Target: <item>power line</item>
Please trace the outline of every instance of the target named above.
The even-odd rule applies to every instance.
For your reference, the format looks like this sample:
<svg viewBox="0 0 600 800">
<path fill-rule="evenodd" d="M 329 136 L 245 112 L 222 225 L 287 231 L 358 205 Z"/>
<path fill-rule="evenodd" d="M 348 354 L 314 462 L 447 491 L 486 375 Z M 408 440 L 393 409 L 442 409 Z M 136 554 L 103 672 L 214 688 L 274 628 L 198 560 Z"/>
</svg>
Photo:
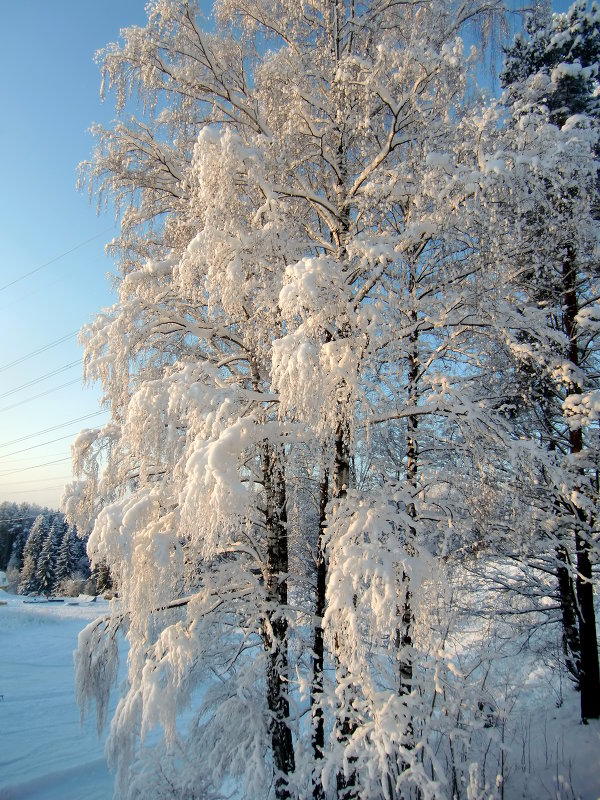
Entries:
<svg viewBox="0 0 600 800">
<path fill-rule="evenodd" d="M 31 386 L 43 381 L 44 380 L 71 369 L 76 366 L 81 364 L 81 360 L 79 359 L 56 369 L 28 382 L 1 394 L 0 395 L 0 399 L 11 395 Z"/>
<path fill-rule="evenodd" d="M 50 389 L 44 392 L 38 394 L 34 396 L 0 409 L 0 413 L 10 410 L 16 407 L 34 400 L 47 395 L 53 392 L 80 382 L 80 377 L 59 386 Z"/>
<path fill-rule="evenodd" d="M 49 433 L 72 424 L 78 423 L 108 412 L 105 410 L 100 410 L 45 429 L 40 431 L 17 438 L 4 443 L 0 443 L 0 447 L 5 447 L 10 446 L 46 433 Z"/>
<path fill-rule="evenodd" d="M 0 473 L 0 478 L 9 476 L 15 474 L 22 473 L 22 472 L 40 468 L 71 460 L 70 456 L 62 458 L 40 464 L 14 470 L 10 470 L 6 472 Z"/>
<path fill-rule="evenodd" d="M 20 469 L 22 465 L 25 465 L 38 462 L 40 458 L 51 459 L 62 457 L 67 455 L 67 450 L 64 445 L 61 449 L 51 448 L 47 450 L 54 449 L 56 452 L 49 452 L 45 450 L 41 453 L 31 454 L 9 459 L 0 464 L 0 470 L 9 471 Z"/>
<path fill-rule="evenodd" d="M 0 292 L 1 292 L 52 264 L 81 248 L 104 235 L 113 229 L 112 225 L 111 227 L 103 230 L 99 233 L 74 246 L 74 247 L 51 259 L 30 271 L 18 277 L 6 284 L 0 287 Z"/>
<path fill-rule="evenodd" d="M 14 484 L 8 483 L 2 484 L 5 488 L 1 491 L 5 491 L 7 487 L 9 490 L 13 486 L 19 486 L 27 484 L 31 484 L 42 483 L 49 480 L 55 481 L 56 480 L 73 480 L 73 475 L 68 475 L 64 476 L 47 476 L 43 478 L 34 479 L 28 480 L 20 480 Z"/>
<path fill-rule="evenodd" d="M 4 454 L 0 454 L 0 459 L 7 458 L 12 456 L 19 455 L 25 452 L 42 447 L 54 443 L 68 439 L 72 439 L 75 434 L 68 434 L 68 435 L 51 440 L 19 450 Z"/>
<path fill-rule="evenodd" d="M 45 491 L 50 491 L 64 488 L 64 483 L 59 485 L 26 489 L 13 491 L 13 490 L 4 490 L 6 494 L 10 491 L 11 496 L 21 494 L 28 494 Z M 25 519 L 30 519 L 30 517 L 26 517 Z"/>
<path fill-rule="evenodd" d="M 78 332 L 74 331 L 60 338 L 29 353 L 22 357 L 4 365 L 0 366 L 0 373 L 27 360 L 52 348 L 76 336 Z"/>
</svg>

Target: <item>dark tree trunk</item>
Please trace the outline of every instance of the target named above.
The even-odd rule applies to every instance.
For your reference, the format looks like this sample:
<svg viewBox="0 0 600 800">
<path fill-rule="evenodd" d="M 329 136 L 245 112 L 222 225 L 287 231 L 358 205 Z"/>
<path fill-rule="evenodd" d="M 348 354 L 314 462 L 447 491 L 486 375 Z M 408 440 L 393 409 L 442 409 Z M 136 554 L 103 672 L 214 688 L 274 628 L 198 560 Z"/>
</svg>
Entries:
<svg viewBox="0 0 600 800">
<path fill-rule="evenodd" d="M 567 669 L 579 689 L 580 685 L 581 658 L 578 625 L 576 598 L 568 552 L 564 545 L 559 545 L 556 549 L 558 563 L 557 576 L 562 619 L 563 635 L 563 650 Z"/>
<path fill-rule="evenodd" d="M 555 549 L 557 561 L 556 575 L 557 579 L 559 600 L 561 610 L 563 651 L 565 658 L 565 664 L 576 685 L 578 691 L 580 687 L 580 678 L 581 660 L 577 612 L 577 601 L 572 574 L 572 564 L 567 547 L 563 544 L 558 544 Z M 557 448 L 551 417 L 552 399 L 549 386 L 544 386 L 541 412 L 549 442 L 548 447 L 548 452 L 556 452 Z M 555 497 L 554 502 L 555 514 L 560 515 L 560 501 Z"/>
<path fill-rule="evenodd" d="M 346 427 L 340 424 L 336 432 L 332 496 L 334 500 L 342 500 L 347 494 L 350 478 L 350 464 L 349 433 Z M 336 652 L 336 670 L 338 681 L 344 685 L 336 723 L 338 740 L 346 745 L 356 730 L 356 723 L 352 716 L 353 692 L 348 680 L 348 675 L 346 669 L 340 665 Z M 348 774 L 340 772 L 337 776 L 337 788 L 339 800 L 358 800 L 357 777 L 353 764 L 354 759 L 348 759 L 349 765 Z M 336 641 L 336 651 L 339 649 Z"/>
<path fill-rule="evenodd" d="M 324 749 L 324 726 L 323 711 L 321 704 L 323 689 L 324 643 L 322 622 L 325 610 L 325 602 L 327 567 L 323 541 L 323 536 L 326 523 L 326 509 L 329 496 L 329 471 L 324 467 L 319 489 L 319 527 L 317 547 L 317 566 L 315 601 L 315 614 L 313 654 L 313 676 L 311 698 L 313 729 L 312 737 L 313 755 L 316 764 L 323 759 Z M 313 781 L 313 800 L 324 800 L 324 792 L 320 775 L 315 775 Z"/>
<path fill-rule="evenodd" d="M 579 610 L 579 634 L 581 653 L 580 685 L 581 703 L 581 716 L 583 721 L 600 718 L 600 676 L 594 604 L 590 550 L 589 542 L 577 532 L 576 537 L 576 548 L 578 573 L 576 583 L 576 587 Z"/>
<path fill-rule="evenodd" d="M 593 592 L 590 545 L 585 533 L 589 522 L 580 508 L 575 508 L 575 541 L 577 565 L 576 591 L 578 604 L 579 638 L 581 659 L 580 678 L 581 716 L 583 720 L 600 718 L 600 675 Z M 576 320 L 578 311 L 577 284 L 577 275 L 574 254 L 569 251 L 563 265 L 564 313 L 564 325 L 569 343 L 569 359 L 575 368 L 580 368 L 580 356 L 577 338 L 578 333 Z M 582 428 L 569 429 L 569 442 L 571 455 L 576 456 L 583 451 L 583 433 Z M 580 394 L 582 390 L 580 384 L 572 383 L 571 394 Z"/>
<path fill-rule="evenodd" d="M 275 780 L 275 792 L 278 800 L 290 800 L 287 777 L 295 770 L 295 763 L 292 736 L 289 724 L 289 703 L 287 695 L 288 677 L 288 626 L 286 614 L 287 597 L 288 548 L 285 477 L 280 454 L 266 441 L 262 451 L 262 468 L 264 481 L 266 508 L 267 559 L 265 580 L 268 606 L 264 634 L 264 643 L 267 654 L 267 698 L 271 719 L 271 744 L 276 775 Z"/>
<path fill-rule="evenodd" d="M 409 579 L 407 573 L 402 573 L 402 588 L 404 595 L 403 599 L 399 608 L 400 626 L 397 632 L 397 645 L 399 653 L 398 680 L 398 690 L 400 695 L 408 695 L 412 691 L 413 675 L 413 669 L 412 660 L 409 654 L 412 647 L 412 633 L 413 617 L 411 603 L 411 595 L 409 585 Z"/>
</svg>

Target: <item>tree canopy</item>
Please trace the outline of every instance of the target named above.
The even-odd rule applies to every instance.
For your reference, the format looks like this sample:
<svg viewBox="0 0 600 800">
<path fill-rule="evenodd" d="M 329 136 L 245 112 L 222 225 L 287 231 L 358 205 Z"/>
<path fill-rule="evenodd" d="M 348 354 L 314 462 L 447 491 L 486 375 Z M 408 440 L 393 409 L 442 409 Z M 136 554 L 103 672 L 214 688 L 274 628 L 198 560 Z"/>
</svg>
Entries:
<svg viewBox="0 0 600 800">
<path fill-rule="evenodd" d="M 590 89 L 596 79 L 593 43 L 582 51 L 554 32 L 589 24 L 579 5 L 562 22 L 538 17 L 508 54 L 503 104 L 483 101 L 475 85 L 477 51 L 466 52 L 465 38 L 484 40 L 504 14 L 495 0 L 433 3 L 218 1 L 210 29 L 194 1 L 153 0 L 145 27 L 124 29 L 121 41 L 99 53 L 106 93 L 114 98 L 119 119 L 109 128 L 96 127 L 97 150 L 81 172 L 93 192 L 117 205 L 122 231 L 110 247 L 119 265 L 118 302 L 83 330 L 85 377 L 100 381 L 112 416 L 107 426 L 81 432 L 73 444 L 75 480 L 65 498 L 67 513 L 83 530 L 93 524 L 88 553 L 109 568 L 120 598 L 112 616 L 89 626 L 80 638 L 77 685 L 81 704 L 95 699 L 99 725 L 104 724 L 120 630 L 129 638 L 128 682 L 112 723 L 108 747 L 122 797 L 248 797 L 490 797 L 502 784 L 503 749 L 481 712 L 491 707 L 485 684 L 494 656 L 482 641 L 467 655 L 451 644 L 464 622 L 450 598 L 453 581 L 463 581 L 464 554 L 486 553 L 486 567 L 476 573 L 498 590 L 498 566 L 517 559 L 536 575 L 516 604 L 534 627 L 561 578 L 579 585 L 562 596 L 564 612 L 587 608 L 579 642 L 590 658 L 591 555 L 595 550 L 595 335 L 597 227 L 590 195 L 597 183 L 597 124 Z M 561 81 L 572 76 L 588 99 L 565 112 Z M 567 647 L 564 658 L 581 678 L 596 680 Z M 158 746 L 143 744 L 149 730 L 162 731 Z M 187 730 L 177 719 L 187 706 L 194 712 Z M 549 105 L 536 92 L 542 74 Z M 583 699 L 582 715 L 599 716 Z M 563 613 L 563 632 L 574 627 Z"/>
</svg>

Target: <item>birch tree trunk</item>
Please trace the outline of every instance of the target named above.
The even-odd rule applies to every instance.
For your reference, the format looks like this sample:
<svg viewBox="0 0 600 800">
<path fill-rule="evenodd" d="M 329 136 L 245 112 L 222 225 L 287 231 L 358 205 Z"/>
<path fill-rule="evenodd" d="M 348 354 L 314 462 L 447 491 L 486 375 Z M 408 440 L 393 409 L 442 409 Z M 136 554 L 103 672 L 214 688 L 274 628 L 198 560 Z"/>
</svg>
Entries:
<svg viewBox="0 0 600 800">
<path fill-rule="evenodd" d="M 327 566 L 323 539 L 326 522 L 326 509 L 329 498 L 329 470 L 324 466 L 319 486 L 319 522 L 317 548 L 314 634 L 313 651 L 313 676 L 311 697 L 312 719 L 313 724 L 312 735 L 313 756 L 316 766 L 323 759 L 324 751 L 324 719 L 321 704 L 323 689 L 324 650 L 323 619 L 325 609 Z M 315 773 L 313 780 L 313 800 L 321 800 L 325 798 L 321 777 Z"/>
<path fill-rule="evenodd" d="M 343 500 L 347 494 L 350 478 L 350 463 L 349 432 L 346 424 L 340 422 L 336 431 L 332 497 L 334 502 Z M 345 667 L 340 665 L 336 654 L 336 676 L 339 683 L 343 684 L 342 699 L 339 705 L 336 723 L 337 735 L 340 742 L 347 744 L 356 729 L 356 721 L 352 718 L 351 711 L 353 703 L 353 693 L 348 672 Z M 337 788 L 339 800 L 358 800 L 357 777 L 353 764 L 353 759 L 348 757 L 348 770 L 337 774 Z M 336 633 L 336 641 L 335 650 L 339 651 Z"/>
<path fill-rule="evenodd" d="M 268 607 L 264 629 L 264 645 L 267 652 L 267 700 L 271 718 L 271 743 L 275 772 L 275 788 L 277 800 L 288 800 L 290 796 L 286 778 L 294 771 L 295 763 L 292 736 L 289 724 L 289 702 L 287 694 L 288 678 L 288 624 L 286 614 L 287 601 L 288 543 L 285 479 L 281 454 L 265 440 L 262 450 L 262 466 L 266 503 L 265 510 L 267 549 L 265 581 Z"/>
</svg>

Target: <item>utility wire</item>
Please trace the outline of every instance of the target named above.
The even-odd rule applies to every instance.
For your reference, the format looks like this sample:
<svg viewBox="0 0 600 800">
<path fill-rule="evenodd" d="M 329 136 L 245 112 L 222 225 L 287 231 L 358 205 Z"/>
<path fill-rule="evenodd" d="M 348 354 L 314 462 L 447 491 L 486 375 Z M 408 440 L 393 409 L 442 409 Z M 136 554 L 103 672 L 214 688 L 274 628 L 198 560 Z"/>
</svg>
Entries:
<svg viewBox="0 0 600 800">
<path fill-rule="evenodd" d="M 68 434 L 68 435 L 51 440 L 19 450 L 4 454 L 0 454 L 0 459 L 7 458 L 12 456 L 19 455 L 25 452 L 54 443 L 68 439 L 72 439 L 75 434 Z"/>
<path fill-rule="evenodd" d="M 0 463 L 0 470 L 6 471 L 11 470 L 16 470 L 20 469 L 21 465 L 25 465 L 38 462 L 40 458 L 51 459 L 62 457 L 67 455 L 67 451 L 64 445 L 61 449 L 49 448 L 41 453 L 31 454 L 8 460 L 3 463 Z M 48 450 L 53 450 L 56 452 L 48 452 Z"/>
<path fill-rule="evenodd" d="M 74 331 L 60 338 L 29 353 L 22 357 L 4 365 L 0 366 L 0 373 L 27 360 L 75 337 L 78 332 Z"/>
<path fill-rule="evenodd" d="M 58 368 L 26 383 L 1 394 L 0 395 L 0 399 L 11 395 L 45 380 L 49 378 L 73 368 L 74 367 L 81 364 L 81 360 L 77 358 L 77 360 Z"/>
<path fill-rule="evenodd" d="M 72 456 L 66 456 L 66 458 L 58 458 L 54 461 L 48 461 L 44 464 L 34 464 L 33 467 L 21 467 L 21 469 L 11 469 L 6 472 L 0 472 L 0 478 L 6 478 L 10 475 L 15 475 L 20 472 L 26 472 L 31 469 L 40 469 L 43 467 L 49 467 L 53 464 L 59 464 L 63 461 L 70 461 Z"/>
<path fill-rule="evenodd" d="M 107 413 L 107 410 L 100 410 L 95 412 L 79 417 L 57 425 L 44 429 L 40 431 L 17 438 L 0 444 L 0 447 L 5 447 L 10 446 L 46 433 L 49 433 L 72 424 L 78 423 L 99 415 Z"/>
<path fill-rule="evenodd" d="M 74 247 L 51 259 L 30 271 L 18 277 L 6 284 L 0 287 L 0 292 L 1 292 L 52 264 L 81 248 L 104 235 L 113 229 L 113 225 L 111 227 L 103 230 L 99 233 L 74 246 Z"/>
<path fill-rule="evenodd" d="M 77 383 L 80 383 L 80 377 L 59 386 L 50 389 L 44 392 L 38 394 L 34 396 L 0 409 L 0 413 L 10 410 L 16 407 L 32 401 L 44 396 Z"/>
<path fill-rule="evenodd" d="M 10 470 L 6 472 L 0 473 L 0 478 L 9 476 L 15 474 L 30 470 L 52 465 L 58 463 L 71 460 L 70 456 L 62 458 L 40 464 L 14 470 Z"/>
<path fill-rule="evenodd" d="M 42 483 L 49 480 L 72 480 L 74 475 L 68 475 L 66 476 L 47 476 L 43 478 L 34 479 L 28 480 L 20 480 L 14 484 L 6 483 L 3 484 L 5 488 L 2 490 L 5 491 L 13 486 L 18 486 L 28 484 Z"/>
<path fill-rule="evenodd" d="M 33 488 L 13 491 L 12 489 L 6 490 L 4 491 L 10 491 L 11 496 L 21 494 L 28 494 L 45 491 L 50 491 L 64 488 L 64 483 L 59 485 L 52 486 Z M 29 517 L 23 519 L 29 519 Z"/>
</svg>

